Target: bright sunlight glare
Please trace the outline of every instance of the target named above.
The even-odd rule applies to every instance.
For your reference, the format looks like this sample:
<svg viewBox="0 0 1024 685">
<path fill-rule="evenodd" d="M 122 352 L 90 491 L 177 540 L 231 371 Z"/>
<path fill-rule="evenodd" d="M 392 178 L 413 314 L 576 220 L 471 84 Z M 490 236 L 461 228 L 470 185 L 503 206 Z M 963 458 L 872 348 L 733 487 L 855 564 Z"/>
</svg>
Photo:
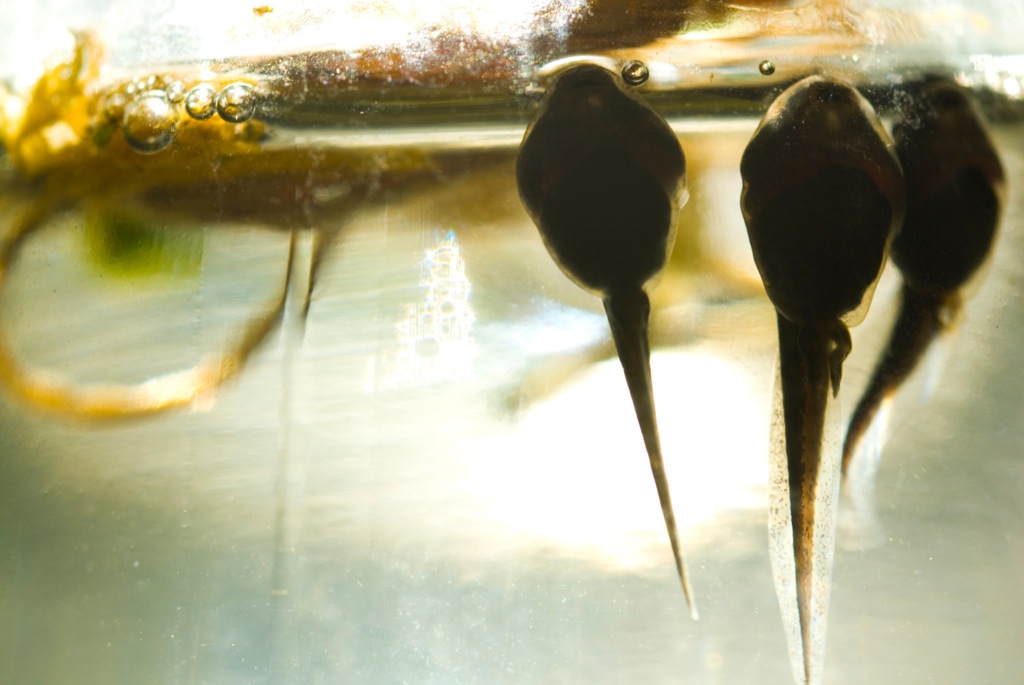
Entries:
<svg viewBox="0 0 1024 685">
<path fill-rule="evenodd" d="M 494 517 L 501 524 L 533 543 L 546 544 L 617 567 L 639 567 L 663 563 L 670 553 L 649 464 L 619 363 L 611 359 L 584 372 L 577 381 L 528 413 L 515 434 L 494 447 L 501 455 L 490 460 L 480 488 L 493 494 Z M 672 352 L 653 355 L 652 366 L 663 449 L 683 543 L 699 543 L 701 525 L 724 511 L 765 508 L 767 478 L 768 388 L 755 385 L 747 372 L 727 360 L 705 354 Z"/>
</svg>

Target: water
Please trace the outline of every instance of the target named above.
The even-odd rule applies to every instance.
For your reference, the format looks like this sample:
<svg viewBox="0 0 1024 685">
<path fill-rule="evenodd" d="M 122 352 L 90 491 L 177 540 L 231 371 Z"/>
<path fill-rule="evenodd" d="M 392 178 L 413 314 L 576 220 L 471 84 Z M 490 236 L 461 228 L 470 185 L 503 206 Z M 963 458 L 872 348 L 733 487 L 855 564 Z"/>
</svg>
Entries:
<svg viewBox="0 0 1024 685">
<path fill-rule="evenodd" d="M 679 588 L 643 446 L 599 302 L 567 280 L 550 258 L 516 197 L 512 164 L 532 95 L 512 105 L 475 104 L 476 125 L 325 129 L 320 109 L 294 109 L 260 153 L 277 154 L 276 183 L 237 182 L 227 160 L 217 184 L 204 175 L 123 207 L 161 237 L 115 249 L 126 228 L 108 203 L 80 207 L 27 239 L 0 299 L 0 321 L 19 359 L 87 381 L 135 382 L 184 368 L 230 343 L 284 282 L 289 239 L 284 227 L 297 222 L 326 230 L 300 232 L 284 322 L 231 381 L 190 409 L 113 425 L 71 421 L 29 407 L 7 393 L 0 407 L 0 683 L 790 682 L 793 677 L 769 566 L 766 525 L 769 422 L 776 319 L 757 282 L 739 210 L 738 162 L 765 99 L 742 88 L 714 92 L 696 109 L 654 90 L 687 152 L 690 200 L 683 211 L 673 262 L 652 295 L 653 376 L 666 464 L 703 619 L 691 623 Z M 1024 136 L 1011 99 L 985 100 L 1011 192 L 994 260 L 967 308 L 930 402 L 898 399 L 877 477 L 880 546 L 836 550 L 825 683 L 1018 683 L 1022 674 L 1024 531 L 1020 365 Z M 852 409 L 889 330 L 899 279 L 887 271 L 845 367 L 841 406 Z M 321 241 L 334 242 L 322 263 L 305 325 L 300 324 L 308 274 Z M 188 157 L 179 137 L 163 153 L 136 156 L 149 168 Z M 164 212 L 187 198 L 190 212 Z M 349 178 L 374 178 L 366 192 Z M 759 56 L 745 67 L 760 80 Z M 9 217 L 20 198 L 4 199 Z M 778 79 L 787 65 L 773 55 Z M 423 110 L 443 120 L 447 108 Z"/>
</svg>

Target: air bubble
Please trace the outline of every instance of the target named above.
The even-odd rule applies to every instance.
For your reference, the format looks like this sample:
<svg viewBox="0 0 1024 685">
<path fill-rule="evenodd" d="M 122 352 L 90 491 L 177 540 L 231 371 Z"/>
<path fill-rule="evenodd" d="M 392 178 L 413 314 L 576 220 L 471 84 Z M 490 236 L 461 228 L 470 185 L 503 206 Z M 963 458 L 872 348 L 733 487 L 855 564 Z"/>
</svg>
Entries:
<svg viewBox="0 0 1024 685">
<path fill-rule="evenodd" d="M 639 86 L 645 83 L 648 79 L 650 75 L 649 69 L 645 63 L 637 60 L 630 60 L 623 65 L 621 71 L 621 76 L 626 83 L 632 86 Z"/>
<path fill-rule="evenodd" d="M 167 98 L 170 102 L 175 104 L 180 103 L 184 100 L 185 94 L 184 85 L 179 81 L 175 81 L 167 86 L 166 93 Z"/>
<path fill-rule="evenodd" d="M 216 93 L 212 87 L 206 84 L 200 84 L 191 89 L 187 94 L 184 100 L 186 112 L 193 118 L 199 120 L 205 120 L 211 118 L 216 112 L 215 102 L 216 98 Z"/>
<path fill-rule="evenodd" d="M 140 95 L 125 108 L 122 123 L 122 133 L 127 144 L 139 153 L 154 153 L 164 149 L 173 141 L 176 119 L 174 109 L 163 91 L 147 91 Z"/>
<path fill-rule="evenodd" d="M 770 76 L 774 74 L 776 70 L 776 68 L 773 62 L 769 60 L 763 60 L 758 67 L 760 73 L 765 76 Z"/>
<path fill-rule="evenodd" d="M 221 118 L 230 123 L 241 123 L 247 121 L 254 115 L 256 107 L 256 98 L 252 86 L 243 82 L 235 82 L 222 89 L 216 99 L 216 109 Z"/>
</svg>

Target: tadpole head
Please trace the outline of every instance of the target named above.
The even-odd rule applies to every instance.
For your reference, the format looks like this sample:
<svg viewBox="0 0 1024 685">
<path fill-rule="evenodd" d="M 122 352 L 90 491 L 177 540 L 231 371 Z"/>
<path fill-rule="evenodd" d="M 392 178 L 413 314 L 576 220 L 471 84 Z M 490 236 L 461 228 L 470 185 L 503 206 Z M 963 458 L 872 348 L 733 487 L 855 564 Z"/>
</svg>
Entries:
<svg viewBox="0 0 1024 685">
<path fill-rule="evenodd" d="M 516 172 L 520 196 L 556 262 L 572 280 L 601 296 L 640 289 L 663 268 L 672 247 L 678 211 L 686 197 L 685 159 L 676 136 L 667 123 L 617 76 L 596 65 L 581 65 L 561 73 L 549 87 L 525 135 L 517 161 Z"/>
<path fill-rule="evenodd" d="M 811 76 L 785 90 L 769 108 L 744 153 L 741 163 L 743 186 L 741 204 L 755 261 L 770 299 L 784 316 L 795 323 L 818 322 L 841 319 L 855 324 L 863 314 L 886 259 L 888 247 L 904 216 L 905 194 L 901 170 L 889 138 L 869 103 L 849 84 Z"/>
</svg>

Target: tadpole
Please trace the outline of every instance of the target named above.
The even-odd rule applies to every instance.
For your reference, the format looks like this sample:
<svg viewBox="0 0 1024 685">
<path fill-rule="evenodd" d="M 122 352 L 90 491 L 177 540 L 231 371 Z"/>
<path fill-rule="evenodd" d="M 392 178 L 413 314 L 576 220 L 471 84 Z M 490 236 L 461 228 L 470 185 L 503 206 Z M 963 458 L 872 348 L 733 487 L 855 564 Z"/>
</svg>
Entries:
<svg viewBox="0 0 1024 685">
<path fill-rule="evenodd" d="M 795 677 L 800 684 L 821 682 L 834 543 L 839 476 L 839 433 L 836 408 L 843 362 L 852 347 L 848 327 L 860 322 L 869 304 L 893 236 L 903 219 L 906 198 L 901 171 L 891 142 L 870 104 L 851 85 L 813 75 L 789 87 L 771 104 L 743 154 L 740 168 L 743 181 L 741 205 L 755 261 L 768 295 L 777 310 L 779 360 L 773 425 L 769 523 L 772 564 Z"/>
<path fill-rule="evenodd" d="M 650 304 L 645 287 L 666 264 L 674 241 L 678 212 L 687 197 L 684 155 L 675 133 L 657 113 L 616 75 L 596 65 L 581 65 L 560 73 L 547 90 L 525 134 L 517 160 L 516 173 L 520 197 L 554 260 L 568 277 L 602 299 L 646 447 L 678 573 L 693 618 L 698 617 L 680 543 L 660 443 L 653 396 L 648 335 Z"/>
<path fill-rule="evenodd" d="M 891 258 L 903 276 L 900 308 L 889 341 L 851 418 L 843 449 L 843 472 L 847 477 L 859 446 L 882 405 L 898 391 L 928 351 L 934 340 L 955 325 L 961 311 L 966 288 L 990 256 L 1000 219 L 1005 180 L 1002 164 L 985 128 L 982 118 L 965 91 L 954 83 L 946 79 L 927 81 L 915 92 L 895 123 L 893 136 L 906 181 L 908 207 L 902 228 L 892 245 Z"/>
</svg>

